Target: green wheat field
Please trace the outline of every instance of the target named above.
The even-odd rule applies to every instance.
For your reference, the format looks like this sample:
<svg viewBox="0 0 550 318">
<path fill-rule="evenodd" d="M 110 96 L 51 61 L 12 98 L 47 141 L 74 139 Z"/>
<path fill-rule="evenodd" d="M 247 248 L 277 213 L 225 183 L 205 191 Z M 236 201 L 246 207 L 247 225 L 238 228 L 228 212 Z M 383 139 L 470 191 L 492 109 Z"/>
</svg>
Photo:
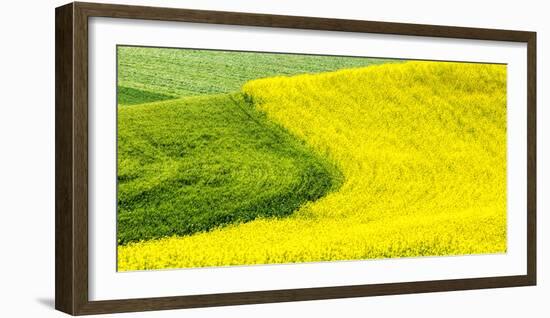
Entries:
<svg viewBox="0 0 550 318">
<path fill-rule="evenodd" d="M 118 189 L 117 230 L 119 271 L 220 266 L 498 253 L 506 252 L 506 65 L 418 61 L 329 56 L 118 46 Z"/>
</svg>

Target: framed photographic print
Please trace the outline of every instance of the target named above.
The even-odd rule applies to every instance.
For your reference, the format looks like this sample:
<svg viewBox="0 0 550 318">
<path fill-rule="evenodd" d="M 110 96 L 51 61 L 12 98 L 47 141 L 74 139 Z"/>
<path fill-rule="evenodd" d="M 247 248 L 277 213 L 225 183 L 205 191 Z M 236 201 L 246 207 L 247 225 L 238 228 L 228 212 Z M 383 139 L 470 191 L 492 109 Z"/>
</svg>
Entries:
<svg viewBox="0 0 550 318">
<path fill-rule="evenodd" d="M 231 305 L 536 285 L 536 36 L 534 32 L 147 7 L 76 2 L 56 8 L 56 309 L 75 315 Z"/>
</svg>

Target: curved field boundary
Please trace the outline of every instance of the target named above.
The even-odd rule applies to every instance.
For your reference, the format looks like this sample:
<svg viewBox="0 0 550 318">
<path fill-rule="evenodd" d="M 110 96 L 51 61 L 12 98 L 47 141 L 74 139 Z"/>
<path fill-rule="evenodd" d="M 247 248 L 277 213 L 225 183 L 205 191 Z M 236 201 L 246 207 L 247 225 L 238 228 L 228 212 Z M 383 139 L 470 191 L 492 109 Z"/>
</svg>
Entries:
<svg viewBox="0 0 550 318">
<path fill-rule="evenodd" d="M 338 188 L 341 183 L 341 173 L 329 162 L 314 152 L 280 126 L 269 121 L 239 94 L 223 94 L 188 98 L 118 108 L 118 228 L 117 235 L 119 245 L 175 235 L 182 236 L 207 231 L 230 224 L 247 222 L 259 217 L 278 218 L 288 216 L 305 202 L 313 201 Z"/>
</svg>

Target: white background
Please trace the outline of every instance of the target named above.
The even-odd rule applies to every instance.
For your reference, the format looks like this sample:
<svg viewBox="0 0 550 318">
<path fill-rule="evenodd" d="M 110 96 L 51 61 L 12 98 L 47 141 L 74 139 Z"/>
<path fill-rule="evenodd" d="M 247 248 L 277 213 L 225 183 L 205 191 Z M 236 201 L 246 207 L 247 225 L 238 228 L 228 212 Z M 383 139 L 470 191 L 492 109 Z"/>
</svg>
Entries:
<svg viewBox="0 0 550 318">
<path fill-rule="evenodd" d="M 0 211 L 2 218 L 0 222 L 0 316 L 12 317 L 23 316 L 58 317 L 64 315 L 53 310 L 54 280 L 54 17 L 54 8 L 63 1 L 13 1 L 3 5 L 0 21 L 2 42 L 0 64 L 1 95 L 0 116 Z M 550 242 L 550 236 L 542 230 L 549 226 L 545 213 L 550 207 L 550 201 L 545 193 L 550 177 L 542 163 L 549 160 L 549 143 L 543 144 L 543 140 L 550 135 L 550 127 L 542 124 L 549 121 L 549 112 L 545 107 L 550 93 L 542 91 L 550 82 L 550 70 L 544 56 L 549 56 L 550 25 L 545 14 L 544 1 L 465 1 L 445 3 L 440 1 L 373 1 L 369 3 L 358 1 L 290 1 L 274 0 L 254 1 L 234 0 L 230 2 L 214 1 L 121 1 L 126 3 L 208 9 L 390 21 L 531 30 L 538 31 L 538 122 L 538 160 L 539 286 L 535 287 L 378 297 L 354 299 L 200 309 L 132 314 L 141 317 L 253 317 L 306 316 L 331 317 L 344 314 L 348 317 L 380 316 L 435 317 L 493 316 L 504 317 L 547 317 L 550 313 L 550 307 L 547 300 L 550 293 L 550 277 L 545 270 L 550 252 L 541 248 Z"/>
</svg>

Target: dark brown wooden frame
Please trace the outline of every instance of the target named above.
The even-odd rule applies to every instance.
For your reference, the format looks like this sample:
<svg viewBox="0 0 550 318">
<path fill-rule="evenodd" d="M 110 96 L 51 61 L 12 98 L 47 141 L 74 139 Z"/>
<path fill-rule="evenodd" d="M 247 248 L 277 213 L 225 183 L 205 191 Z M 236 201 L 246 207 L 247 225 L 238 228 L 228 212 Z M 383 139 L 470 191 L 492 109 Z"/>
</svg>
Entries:
<svg viewBox="0 0 550 318">
<path fill-rule="evenodd" d="M 356 297 L 504 287 L 536 285 L 536 33 L 532 32 L 364 21 L 242 13 L 86 3 L 74 2 L 56 9 L 56 48 L 55 125 L 56 195 L 55 242 L 56 246 L 55 267 L 55 306 L 58 310 L 75 315 L 201 307 Z M 122 299 L 102 301 L 89 301 L 88 296 L 88 17 L 104 17 L 220 24 L 372 33 L 521 42 L 527 43 L 527 105 L 528 111 L 527 154 L 527 275 L 431 281 L 265 291 L 134 299 Z"/>
</svg>

